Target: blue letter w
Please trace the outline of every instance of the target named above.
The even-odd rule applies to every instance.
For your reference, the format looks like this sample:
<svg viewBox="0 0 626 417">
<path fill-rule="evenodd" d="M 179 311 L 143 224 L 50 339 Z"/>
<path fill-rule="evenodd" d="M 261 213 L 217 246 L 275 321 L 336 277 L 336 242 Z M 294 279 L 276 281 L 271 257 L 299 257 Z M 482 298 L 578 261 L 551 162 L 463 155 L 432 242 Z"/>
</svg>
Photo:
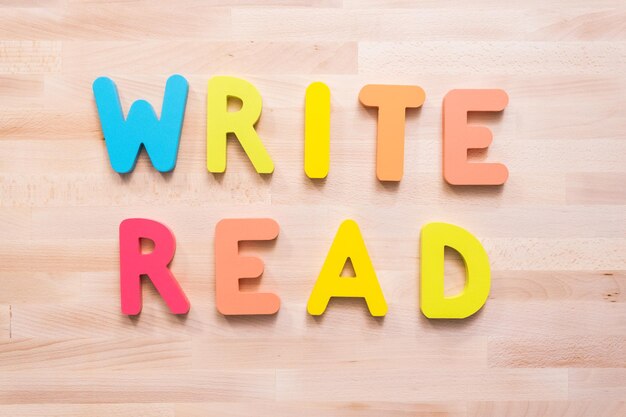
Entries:
<svg viewBox="0 0 626 417">
<path fill-rule="evenodd" d="M 93 90 L 112 168 L 119 173 L 127 173 L 133 170 L 142 145 L 144 146 L 154 167 L 161 172 L 171 171 L 175 167 L 188 91 L 188 82 L 182 75 L 173 75 L 167 81 L 164 95 L 160 121 L 157 117 L 152 106 L 146 100 L 139 100 L 133 103 L 125 121 L 122 110 L 117 89 L 112 80 L 106 77 L 100 77 L 93 82 Z"/>
</svg>

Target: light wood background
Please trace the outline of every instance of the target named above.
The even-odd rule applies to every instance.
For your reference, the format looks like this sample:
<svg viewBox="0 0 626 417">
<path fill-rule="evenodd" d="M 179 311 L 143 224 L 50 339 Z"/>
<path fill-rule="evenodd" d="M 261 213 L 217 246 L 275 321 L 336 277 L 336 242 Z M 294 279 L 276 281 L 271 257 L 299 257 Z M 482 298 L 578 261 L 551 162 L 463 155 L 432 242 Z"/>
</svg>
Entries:
<svg viewBox="0 0 626 417">
<path fill-rule="evenodd" d="M 626 6 L 621 0 L 437 1 L 326 0 L 150 1 L 1 0 L 0 21 L 0 416 L 224 416 L 293 416 L 626 417 Z M 105 74 L 116 81 L 126 111 L 134 100 L 145 97 L 159 110 L 165 81 L 173 73 L 183 74 L 191 85 L 177 168 L 166 176 L 153 171 L 144 153 L 134 173 L 120 177 L 110 168 L 91 89 L 94 78 Z M 434 220 L 458 224 L 479 237 L 490 255 L 493 272 L 492 295 L 480 313 L 464 321 L 429 321 L 420 314 L 418 300 L 418 239 L 421 226 Z M 500 117 L 476 116 L 471 120 L 490 126 L 496 138 L 489 152 L 472 156 L 506 163 L 511 177 L 503 187 L 452 188 L 443 182 L 441 170 L 441 105 L 444 94 L 452 88 L 505 88 L 511 103 Z M 214 306 L 213 227 L 221 217 L 266 217 L 276 218 L 282 228 L 276 244 L 246 244 L 243 251 L 260 255 L 267 265 L 262 281 L 244 287 L 278 292 L 283 303 L 276 317 L 222 317 Z M 148 282 L 144 286 L 144 311 L 137 319 L 119 312 L 117 225 L 124 219 L 138 216 L 160 220 L 173 230 L 179 243 L 172 269 L 193 304 L 188 317 L 173 317 Z M 215 176 L 205 171 L 206 80 L 216 74 L 240 76 L 253 82 L 264 97 L 264 112 L 257 128 L 277 167 L 272 177 L 257 176 L 236 142 L 230 143 L 227 173 Z M 333 301 L 323 318 L 307 316 L 305 305 L 339 223 L 349 217 L 359 223 L 390 308 L 384 320 L 371 318 L 361 300 Z M 376 181 L 374 163 L 376 112 L 361 107 L 356 96 L 366 83 L 417 84 L 427 91 L 424 108 L 407 116 L 405 178 L 395 186 Z M 303 107 L 305 86 L 320 79 L 332 89 L 332 163 L 327 181 L 310 181 L 303 172 Z M 462 265 L 452 255 L 446 268 L 449 292 L 460 289 Z"/>
</svg>

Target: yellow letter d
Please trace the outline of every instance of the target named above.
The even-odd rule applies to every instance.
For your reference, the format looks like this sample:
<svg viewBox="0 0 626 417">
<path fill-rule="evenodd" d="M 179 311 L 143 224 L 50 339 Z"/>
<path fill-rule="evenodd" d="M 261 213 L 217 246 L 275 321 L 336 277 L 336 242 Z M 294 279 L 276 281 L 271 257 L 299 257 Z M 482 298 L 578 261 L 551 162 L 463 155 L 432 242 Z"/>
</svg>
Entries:
<svg viewBox="0 0 626 417">
<path fill-rule="evenodd" d="M 485 303 L 488 297 L 490 289 L 490 269 L 488 257 L 482 245 L 474 236 L 464 229 L 457 226 L 445 223 L 430 223 L 423 227 L 421 234 L 421 310 L 424 315 L 429 318 L 460 319 L 468 317 L 477 312 Z M 463 258 L 466 268 L 466 281 L 464 291 L 457 295 L 450 297 L 444 296 L 444 250 L 446 246 L 456 250 Z"/>
</svg>

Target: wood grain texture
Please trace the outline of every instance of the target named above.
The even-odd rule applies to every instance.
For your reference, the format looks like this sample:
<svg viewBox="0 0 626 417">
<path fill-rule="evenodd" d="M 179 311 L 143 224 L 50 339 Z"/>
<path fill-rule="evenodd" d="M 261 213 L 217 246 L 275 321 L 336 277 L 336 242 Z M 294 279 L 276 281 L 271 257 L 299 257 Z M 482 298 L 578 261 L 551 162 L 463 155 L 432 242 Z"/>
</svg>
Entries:
<svg viewBox="0 0 626 417">
<path fill-rule="evenodd" d="M 202 416 L 463 417 L 626 417 L 626 7 L 623 1 L 381 0 L 183 0 L 175 2 L 139 0 L 0 0 L 0 416 L 103 416 L 198 417 Z M 110 167 L 91 90 L 93 79 L 104 74 L 116 81 L 125 110 L 142 97 L 160 109 L 165 79 L 174 72 L 184 75 L 191 84 L 177 167 L 172 174 L 157 174 L 143 153 L 133 174 L 119 176 Z M 492 292 L 484 310 L 464 321 L 431 321 L 420 315 L 418 301 L 418 239 L 421 226 L 432 221 L 445 221 L 465 227 L 479 238 L 489 253 L 493 270 Z M 501 116 L 472 115 L 470 121 L 490 126 L 495 139 L 488 153 L 470 155 L 506 163 L 511 177 L 503 187 L 448 187 L 441 172 L 441 101 L 446 92 L 454 88 L 503 88 L 511 101 Z M 259 254 L 267 264 L 262 283 L 244 283 L 244 288 L 277 291 L 283 302 L 278 316 L 224 318 L 215 309 L 213 242 L 215 225 L 222 217 L 273 217 L 282 229 L 274 245 L 243 245 L 244 252 Z M 119 312 L 117 225 L 125 218 L 139 216 L 164 222 L 175 232 L 178 245 L 172 268 L 193 304 L 187 317 L 173 317 L 149 283 L 144 285 L 144 313 L 130 319 Z M 217 74 L 245 77 L 257 86 L 264 98 L 263 116 L 256 127 L 276 165 L 274 175 L 259 177 L 237 144 L 229 145 L 227 173 L 212 176 L 205 170 L 206 83 Z M 348 217 L 358 221 L 390 309 L 384 320 L 371 318 L 362 300 L 333 300 L 322 318 L 307 316 L 305 304 L 339 223 Z M 376 112 L 358 105 L 358 90 L 367 83 L 416 84 L 427 92 L 424 108 L 407 114 L 404 179 L 397 185 L 378 183 L 374 164 Z M 309 181 L 303 170 L 303 107 L 305 86 L 319 79 L 332 90 L 331 169 L 326 181 Z M 451 253 L 446 262 L 446 290 L 452 294 L 463 286 L 463 266 Z"/>
</svg>

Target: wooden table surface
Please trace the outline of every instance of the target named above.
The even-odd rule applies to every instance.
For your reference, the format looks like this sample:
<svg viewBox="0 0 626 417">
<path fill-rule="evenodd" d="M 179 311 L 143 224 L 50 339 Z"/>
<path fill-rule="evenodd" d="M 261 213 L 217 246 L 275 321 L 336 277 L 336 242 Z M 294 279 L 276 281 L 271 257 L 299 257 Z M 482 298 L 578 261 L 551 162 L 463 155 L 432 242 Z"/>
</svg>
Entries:
<svg viewBox="0 0 626 417">
<path fill-rule="evenodd" d="M 1 0 L 0 17 L 0 416 L 199 416 L 291 416 L 626 417 L 626 4 L 621 0 L 483 1 L 411 0 L 149 1 Z M 156 173 L 143 153 L 133 174 L 120 176 L 110 168 L 91 89 L 94 78 L 105 74 L 117 82 L 125 112 L 133 101 L 144 97 L 160 110 L 165 79 L 176 72 L 189 79 L 190 91 L 176 170 L 168 174 Z M 481 240 L 491 259 L 493 279 L 490 297 L 482 311 L 464 321 L 429 321 L 419 312 L 418 239 L 423 224 L 443 220 L 466 228 Z M 471 120 L 491 127 L 495 138 L 489 152 L 470 156 L 506 163 L 511 175 L 504 187 L 452 187 L 443 182 L 441 168 L 441 107 L 444 94 L 453 88 L 503 88 L 511 101 L 501 116 L 472 116 Z M 215 224 L 224 217 L 272 217 L 282 228 L 275 244 L 245 244 L 242 251 L 262 256 L 267 267 L 261 282 L 243 286 L 279 293 L 283 304 L 277 316 L 225 318 L 215 308 L 213 240 Z M 121 315 L 118 278 L 118 224 L 129 216 L 160 220 L 174 231 L 178 246 L 172 269 L 190 299 L 192 307 L 187 317 L 172 316 L 149 283 L 144 284 L 144 312 L 136 319 Z M 272 176 L 258 176 L 236 142 L 229 144 L 227 173 L 217 176 L 206 172 L 206 83 L 217 74 L 242 77 L 254 83 L 264 98 L 264 111 L 257 129 L 277 168 Z M 384 319 L 371 318 L 362 300 L 333 300 L 321 319 L 307 315 L 306 302 L 339 224 L 346 218 L 358 221 L 390 310 Z M 358 104 L 359 89 L 367 83 L 413 84 L 427 91 L 424 107 L 407 115 L 404 179 L 397 185 L 381 184 L 375 177 L 376 112 Z M 305 87 L 313 81 L 325 81 L 332 90 L 331 168 L 327 181 L 310 181 L 303 171 L 303 108 Z M 459 290 L 463 280 L 461 263 L 451 255 L 446 265 L 448 291 Z"/>
</svg>

